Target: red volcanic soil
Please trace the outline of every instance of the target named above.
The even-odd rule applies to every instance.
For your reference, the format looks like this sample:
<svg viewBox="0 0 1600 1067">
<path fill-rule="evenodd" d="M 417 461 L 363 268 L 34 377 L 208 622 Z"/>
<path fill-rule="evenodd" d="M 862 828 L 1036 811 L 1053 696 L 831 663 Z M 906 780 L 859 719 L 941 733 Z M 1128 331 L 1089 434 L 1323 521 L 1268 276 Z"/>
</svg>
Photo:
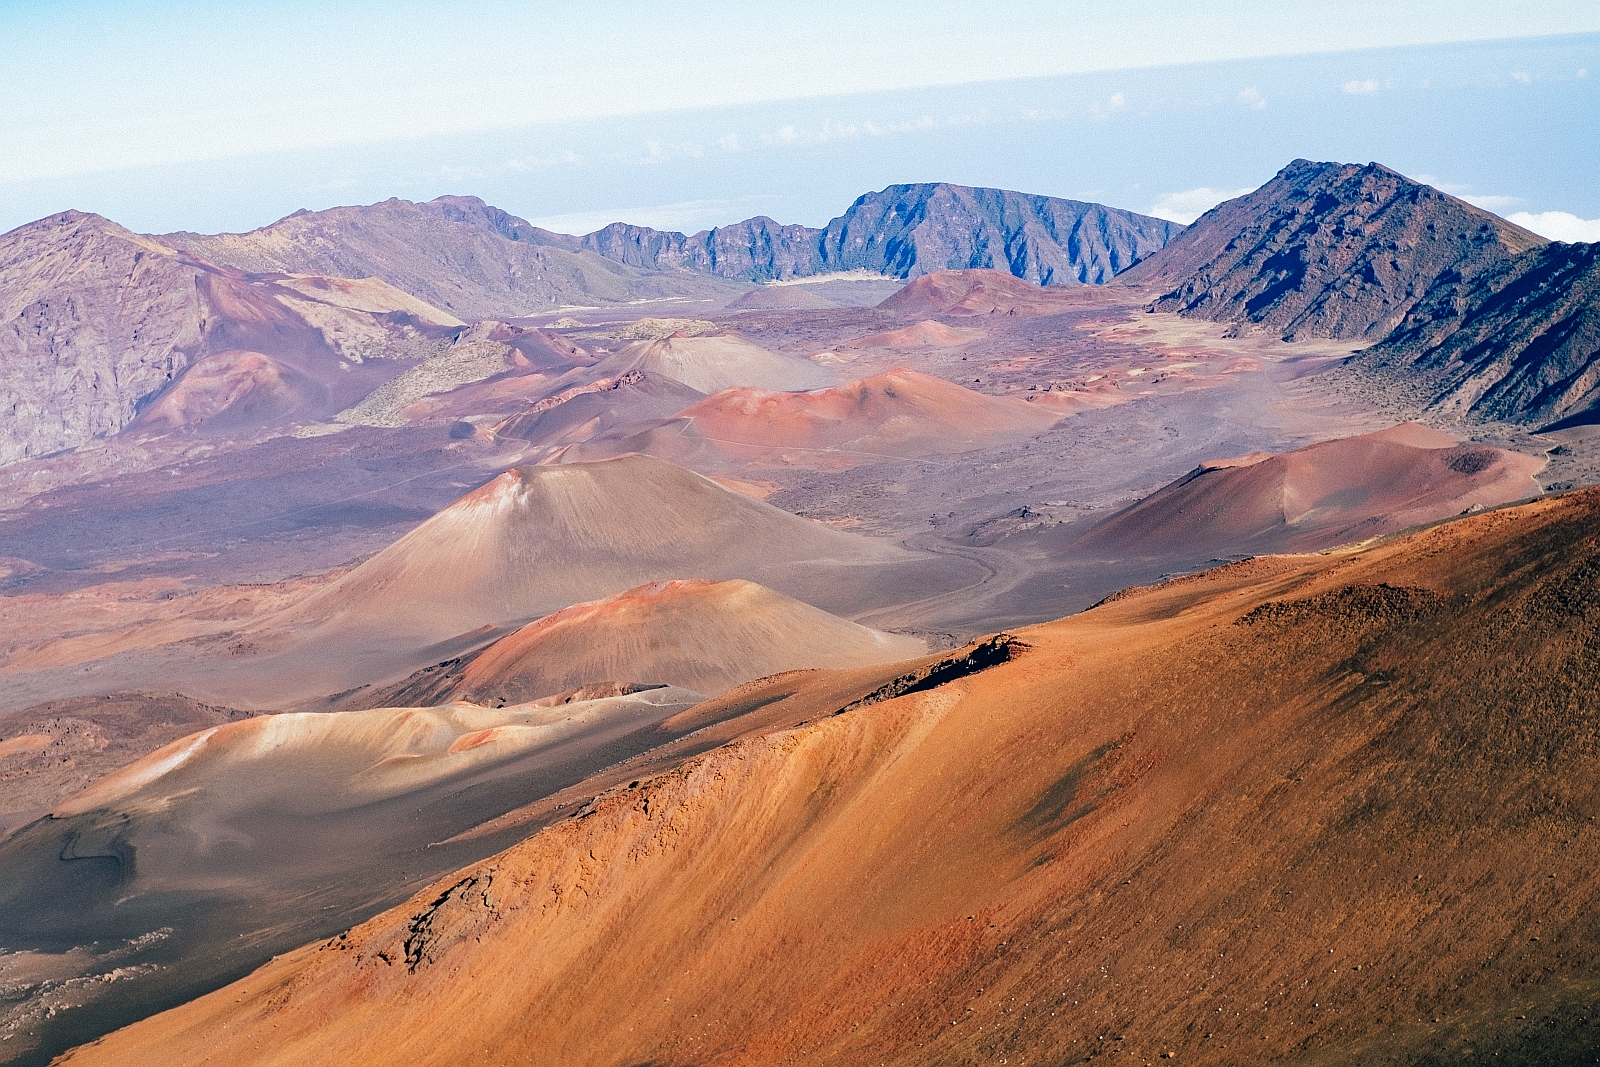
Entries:
<svg viewBox="0 0 1600 1067">
<path fill-rule="evenodd" d="M 564 444 L 588 440 L 627 425 L 669 416 L 704 395 L 671 379 L 636 369 L 612 377 L 574 386 L 530 404 L 493 426 L 492 433 L 498 440 L 531 444 Z"/>
<path fill-rule="evenodd" d="M 877 1064 L 1072 1063 L 1114 1051 L 1133 1063 L 1577 1063 L 1592 1058 L 1600 982 L 1600 740 L 1591 715 L 1600 695 L 1593 637 L 1600 597 L 1600 493 L 1589 492 L 1462 520 L 1351 554 L 1253 560 L 1123 596 L 1094 611 L 1019 632 L 1022 655 L 927 690 L 847 707 L 824 673 L 751 685 L 724 699 L 789 708 L 787 723 L 652 778 L 642 773 L 499 856 L 451 875 L 350 933 L 280 957 L 242 981 L 73 1052 L 71 1065 L 449 1065 L 469 1062 L 764 1065 L 795 1061 Z"/>
<path fill-rule="evenodd" d="M 419 672 L 405 683 L 368 699 L 393 706 L 434 705 L 457 699 L 487 705 L 517 704 L 579 687 L 612 681 L 662 683 L 714 695 L 758 677 L 804 668 L 861 666 L 915 657 L 927 651 L 922 641 L 868 629 L 749 582 L 695 579 L 652 583 L 605 599 L 566 608 L 522 628 L 470 656 L 444 666 Z"/>
<path fill-rule="evenodd" d="M 878 305 L 880 309 L 918 316 L 1014 315 L 1018 316 L 1047 314 L 1065 309 L 1070 298 L 1065 289 L 1041 287 L 1001 271 L 989 269 L 936 272 L 917 278 Z"/>
<path fill-rule="evenodd" d="M 1052 427 L 1062 413 L 1016 399 L 992 397 L 917 371 L 898 369 L 837 387 L 797 393 L 743 388 L 726 389 L 684 409 L 676 417 L 639 433 L 593 441 L 570 454 L 585 457 L 643 451 L 708 471 L 735 466 L 791 466 L 841 469 L 865 463 L 984 448 L 1025 439 Z"/>
<path fill-rule="evenodd" d="M 1113 516 L 1078 539 L 1076 547 L 1093 551 L 1115 551 L 1119 557 L 1165 556 L 1175 560 L 1203 558 L 1208 551 L 1251 552 L 1309 551 L 1376 536 L 1458 514 L 1470 508 L 1495 506 L 1532 497 L 1541 491 L 1532 476 L 1545 465 L 1540 458 L 1457 442 L 1446 435 L 1411 423 L 1369 434 L 1322 443 L 1281 455 L 1260 454 L 1208 462 L 1178 481 Z"/>
</svg>

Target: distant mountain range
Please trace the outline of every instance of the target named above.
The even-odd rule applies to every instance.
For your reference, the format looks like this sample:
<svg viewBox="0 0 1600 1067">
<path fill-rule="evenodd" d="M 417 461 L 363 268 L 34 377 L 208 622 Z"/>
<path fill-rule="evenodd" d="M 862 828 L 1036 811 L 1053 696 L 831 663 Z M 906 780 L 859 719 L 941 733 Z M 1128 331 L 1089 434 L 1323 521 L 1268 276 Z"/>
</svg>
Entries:
<svg viewBox="0 0 1600 1067">
<path fill-rule="evenodd" d="M 299 213 L 247 234 L 169 234 L 159 239 L 209 260 L 244 270 L 382 277 L 410 293 L 464 318 L 515 317 L 543 311 L 563 302 L 607 302 L 665 296 L 704 296 L 727 291 L 716 282 L 754 284 L 860 269 L 904 280 L 948 269 L 995 268 L 1040 285 L 1102 283 L 1160 249 L 1182 226 L 1167 221 L 1095 204 L 1000 190 L 937 183 L 895 186 L 862 196 L 824 229 L 780 224 L 765 216 L 689 235 L 617 222 L 582 237 L 552 233 L 471 197 L 443 197 L 421 204 L 393 199 L 375 205 Z"/>
<path fill-rule="evenodd" d="M 463 324 L 547 312 L 570 303 L 598 305 L 653 299 L 700 300 L 724 308 L 758 283 L 858 270 L 908 280 L 952 269 L 992 268 L 1026 286 L 1118 282 L 1142 288 L 1153 309 L 1276 333 L 1288 340 L 1318 337 L 1377 342 L 1344 368 L 1393 397 L 1468 421 L 1499 420 L 1538 425 L 1600 419 L 1600 273 L 1594 246 L 1554 244 L 1480 209 L 1381 166 L 1294 161 L 1258 190 L 1215 208 L 1189 227 L 1091 203 L 947 184 L 900 185 L 864 195 L 824 228 L 784 225 L 762 217 L 689 235 L 617 223 L 585 236 L 556 235 L 469 196 L 302 212 L 246 234 L 140 236 L 96 215 L 66 211 L 0 237 L 0 465 L 116 435 L 140 418 L 188 426 L 243 389 L 252 390 L 251 407 L 323 419 L 417 360 L 439 357 Z M 203 360 L 206 373 L 183 377 Z"/>
<path fill-rule="evenodd" d="M 1091 203 L 992 189 L 930 183 L 893 186 L 858 198 L 845 213 L 821 229 L 779 224 L 764 216 L 690 235 L 616 223 L 583 237 L 565 238 L 535 230 L 531 238 L 575 251 L 585 249 L 633 267 L 684 269 L 742 281 L 759 282 L 862 269 L 905 280 L 948 269 L 995 268 L 1039 285 L 1102 283 L 1163 247 L 1183 227 L 1172 222 Z"/>
</svg>

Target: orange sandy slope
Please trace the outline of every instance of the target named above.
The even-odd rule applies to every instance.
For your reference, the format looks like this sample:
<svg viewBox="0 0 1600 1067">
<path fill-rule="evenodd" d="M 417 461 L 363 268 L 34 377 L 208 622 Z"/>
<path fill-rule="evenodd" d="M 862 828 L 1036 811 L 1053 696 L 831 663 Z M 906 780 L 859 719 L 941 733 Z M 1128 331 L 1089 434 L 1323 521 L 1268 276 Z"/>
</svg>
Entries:
<svg viewBox="0 0 1600 1067">
<path fill-rule="evenodd" d="M 438 704 L 449 698 L 487 705 L 518 703 L 605 681 L 664 683 L 713 695 L 759 677 L 802 668 L 861 666 L 910 658 L 926 652 L 924 641 L 867 629 L 748 581 L 692 579 L 651 583 L 601 600 L 574 605 L 533 622 L 492 644 L 455 669 L 421 672 L 415 697 L 403 686 L 385 700 Z"/>
<path fill-rule="evenodd" d="M 1600 829 L 1600 740 L 1591 711 L 1600 700 L 1600 619 L 1600 493 L 1589 492 L 1464 519 L 1352 554 L 1260 559 L 1123 596 L 1095 611 L 1020 632 L 1034 647 L 1019 658 L 935 689 L 835 714 L 840 697 L 787 696 L 801 725 L 745 740 L 598 800 L 591 814 L 552 827 L 339 938 L 283 956 L 240 982 L 74 1052 L 72 1065 L 303 1064 L 772 1064 L 803 1059 L 853 1064 L 1067 1063 L 1115 1050 L 1134 1063 L 1289 1063 L 1558 1062 L 1592 1049 L 1591 1008 L 1600 989 Z"/>
</svg>

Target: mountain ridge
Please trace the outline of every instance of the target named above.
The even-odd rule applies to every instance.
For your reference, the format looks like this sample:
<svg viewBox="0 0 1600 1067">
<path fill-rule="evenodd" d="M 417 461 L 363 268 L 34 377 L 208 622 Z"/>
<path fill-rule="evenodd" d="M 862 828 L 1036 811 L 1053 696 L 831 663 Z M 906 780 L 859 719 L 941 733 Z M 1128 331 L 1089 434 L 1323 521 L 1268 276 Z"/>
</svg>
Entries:
<svg viewBox="0 0 1600 1067">
<path fill-rule="evenodd" d="M 1231 324 L 1237 329 L 1276 330 L 1288 341 L 1302 336 L 1377 340 L 1394 329 L 1421 300 L 1432 281 L 1453 271 L 1469 278 L 1544 243 L 1545 239 L 1492 214 L 1377 164 L 1320 163 L 1297 158 L 1259 189 L 1211 209 L 1155 255 L 1133 267 L 1119 280 L 1159 290 L 1150 309 Z"/>
</svg>

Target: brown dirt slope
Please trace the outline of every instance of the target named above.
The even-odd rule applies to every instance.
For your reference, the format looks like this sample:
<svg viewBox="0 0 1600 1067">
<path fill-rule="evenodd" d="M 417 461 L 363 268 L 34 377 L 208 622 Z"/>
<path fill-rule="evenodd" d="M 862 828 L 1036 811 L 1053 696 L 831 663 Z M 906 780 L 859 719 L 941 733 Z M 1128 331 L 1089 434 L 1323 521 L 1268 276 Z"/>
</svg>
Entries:
<svg viewBox="0 0 1600 1067">
<path fill-rule="evenodd" d="M 1552 243 L 1524 253 L 1467 281 L 1454 274 L 1441 277 L 1389 338 L 1353 359 L 1341 372 L 1345 377 L 1376 378 L 1390 394 L 1406 395 L 1436 411 L 1470 422 L 1502 421 L 1558 427 L 1600 422 L 1600 244 Z"/>
<path fill-rule="evenodd" d="M 666 683 L 712 696 L 759 677 L 806 668 L 861 666 L 911 658 L 927 651 L 924 642 L 859 626 L 748 581 L 693 579 L 652 583 L 597 601 L 575 605 L 533 622 L 473 654 L 419 673 L 376 699 L 397 706 L 433 705 L 459 699 L 492 706 L 538 699 L 573 688 L 610 681 Z"/>
<path fill-rule="evenodd" d="M 737 333 L 729 332 L 694 336 L 678 333 L 664 338 L 638 341 L 617 351 L 584 373 L 589 379 L 613 378 L 635 370 L 667 378 L 706 394 L 732 387 L 745 386 L 773 389 L 799 389 L 819 386 L 833 380 L 825 370 L 806 360 L 769 351 Z"/>
<path fill-rule="evenodd" d="M 1119 1053 L 1130 1062 L 1360 1064 L 1585 1063 L 1599 1043 L 1600 737 L 1591 711 L 1600 699 L 1600 493 L 1587 492 L 1465 519 L 1354 554 L 1252 561 L 1124 596 L 1095 611 L 1021 632 L 1031 652 L 950 684 L 731 745 L 661 777 L 602 796 L 591 810 L 420 892 L 408 903 L 342 936 L 281 957 L 243 981 L 72 1053 L 76 1067 L 199 1064 L 766 1064 L 802 1059 L 858 1064 L 1066 1063 Z"/>
<path fill-rule="evenodd" d="M 420 204 L 394 198 L 377 204 L 297 212 L 268 226 L 242 234 L 173 233 L 159 239 L 168 245 L 247 271 L 315 274 L 354 279 L 378 277 L 465 320 L 517 317 L 549 311 L 563 303 L 617 302 L 635 298 L 738 295 L 740 287 L 685 272 L 641 271 L 584 249 L 555 247 L 542 242 L 543 231 L 474 197 L 442 197 Z"/>
<path fill-rule="evenodd" d="M 1377 164 L 1318 163 L 1295 159 L 1261 189 L 1213 208 L 1159 252 L 1118 278 L 1157 291 L 1153 309 L 1272 330 L 1288 339 L 1318 337 L 1379 339 L 1399 324 L 1437 278 L 1453 273 L 1470 278 L 1546 241 L 1533 233 Z"/>
<path fill-rule="evenodd" d="M 1181 479 L 1103 521 L 1077 540 L 1075 547 L 1091 551 L 1182 560 L 1208 559 L 1212 553 L 1237 554 L 1316 550 L 1373 537 L 1460 514 L 1467 509 L 1490 507 L 1531 498 L 1542 491 L 1532 476 L 1545 465 L 1541 458 L 1457 441 L 1447 435 L 1412 423 L 1369 434 L 1329 441 L 1280 455 L 1259 454 L 1203 464 Z"/>
</svg>

